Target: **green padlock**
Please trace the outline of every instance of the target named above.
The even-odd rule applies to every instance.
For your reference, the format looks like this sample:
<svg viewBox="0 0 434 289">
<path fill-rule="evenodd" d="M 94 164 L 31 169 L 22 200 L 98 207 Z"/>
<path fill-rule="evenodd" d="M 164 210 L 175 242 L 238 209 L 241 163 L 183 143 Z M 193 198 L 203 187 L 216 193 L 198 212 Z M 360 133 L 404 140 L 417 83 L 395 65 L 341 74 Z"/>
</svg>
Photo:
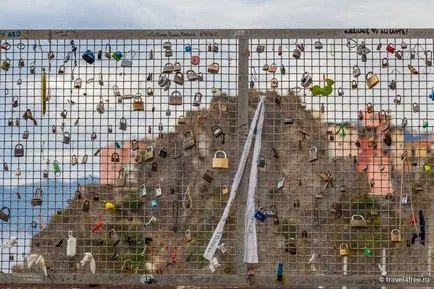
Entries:
<svg viewBox="0 0 434 289">
<path fill-rule="evenodd" d="M 53 163 L 53 166 L 54 172 L 56 176 L 60 176 L 61 174 L 60 166 L 59 165 L 57 160 L 56 159 Z"/>
<path fill-rule="evenodd" d="M 364 255 L 367 256 L 372 256 L 372 254 L 371 250 L 367 247 L 365 247 L 364 250 Z"/>
<path fill-rule="evenodd" d="M 115 59 L 117 61 L 119 61 L 122 57 L 123 55 L 121 51 L 115 51 L 117 52 L 113 52 L 112 56 L 114 60 Z"/>
</svg>

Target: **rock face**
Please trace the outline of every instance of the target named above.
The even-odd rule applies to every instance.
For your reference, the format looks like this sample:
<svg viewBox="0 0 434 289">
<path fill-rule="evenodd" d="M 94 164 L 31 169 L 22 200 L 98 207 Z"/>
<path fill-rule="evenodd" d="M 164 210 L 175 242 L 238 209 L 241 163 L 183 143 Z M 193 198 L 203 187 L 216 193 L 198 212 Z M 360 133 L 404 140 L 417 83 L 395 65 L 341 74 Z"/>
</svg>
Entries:
<svg viewBox="0 0 434 289">
<path fill-rule="evenodd" d="M 228 198 L 228 194 L 224 194 L 224 186 L 230 187 L 241 153 L 239 149 L 236 98 L 228 98 L 223 102 L 217 100 L 210 110 L 187 113 L 185 124 L 178 124 L 173 131 L 154 140 L 143 140 L 144 145 L 132 153 L 127 163 L 113 165 L 109 162 L 102 167 L 119 171 L 123 166 L 126 174 L 125 182 L 112 182 L 113 174 L 101 185 L 82 187 L 70 206 L 54 217 L 46 229 L 33 238 L 32 253 L 43 254 L 48 267 L 59 272 L 89 272 L 89 268 L 78 265 L 85 252 L 91 252 L 96 260 L 96 273 L 211 274 L 202 256 Z M 266 164 L 260 168 L 256 199 L 257 207 L 277 211 L 277 216 L 257 223 L 260 264 L 249 269 L 259 275 L 273 276 L 278 261 L 282 261 L 289 274 L 342 274 L 342 258 L 339 254 L 340 243 L 347 243 L 350 251 L 348 271 L 352 274 L 378 274 L 378 264 L 381 260 L 381 248 L 386 247 L 397 264 L 406 264 L 401 260 L 402 250 L 414 250 L 415 255 L 405 253 L 405 258 L 418 266 L 426 261 L 420 259 L 424 249 L 416 243 L 416 248 L 401 248 L 404 244 L 395 245 L 389 242 L 390 230 L 397 227 L 397 210 L 400 200 L 395 196 L 391 199 L 368 196 L 369 186 L 365 172 L 358 169 L 352 158 L 330 158 L 327 154 L 328 140 L 327 125 L 304 109 L 298 96 L 293 95 L 282 97 L 271 94 L 267 95 L 261 154 Z M 222 266 L 213 274 L 234 274 L 239 250 L 238 236 L 244 233 L 237 222 L 242 212 L 236 208 L 247 200 L 238 199 L 233 207 L 222 240 L 229 251 L 217 255 Z M 211 169 L 213 156 L 217 150 L 224 150 L 229 160 L 229 169 L 221 171 Z M 69 229 L 77 239 L 77 257 L 66 257 L 66 242 Z M 154 157 L 137 165 L 134 161 L 138 155 L 144 156 L 144 147 L 149 145 L 154 147 Z M 365 228 L 357 229 L 350 225 L 351 216 L 360 214 L 368 221 Z M 249 98 L 249 116 L 253 115 L 260 94 L 253 90 Z M 190 130 L 194 136 L 194 146 L 188 150 L 183 147 Z M 213 130 L 217 124 L 224 132 L 224 136 L 214 137 Z M 168 151 L 166 159 L 158 155 L 160 147 L 166 147 Z M 401 227 L 404 243 L 411 228 Z M 205 181 L 204 176 L 210 170 L 212 183 Z M 371 250 L 372 256 L 363 256 L 365 246 Z M 105 209 L 106 202 L 113 202 L 115 209 Z M 277 188 L 278 179 L 284 177 L 283 188 Z M 82 209 L 84 200 L 89 200 L 89 210 Z M 423 192 L 412 201 L 416 202 L 426 197 Z M 98 229 L 94 228 L 98 222 L 104 224 Z M 314 146 L 318 156 L 313 158 Z M 103 159 L 111 154 L 104 153 Z"/>
</svg>

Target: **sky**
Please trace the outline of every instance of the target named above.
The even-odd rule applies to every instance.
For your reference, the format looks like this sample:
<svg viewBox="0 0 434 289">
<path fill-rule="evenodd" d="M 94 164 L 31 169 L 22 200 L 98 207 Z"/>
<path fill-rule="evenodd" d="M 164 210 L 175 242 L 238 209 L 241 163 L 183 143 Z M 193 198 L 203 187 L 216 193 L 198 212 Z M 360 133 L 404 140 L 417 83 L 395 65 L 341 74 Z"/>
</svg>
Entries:
<svg viewBox="0 0 434 289">
<path fill-rule="evenodd" d="M 142 1 L 138 0 L 77 0 L 73 1 L 57 0 L 36 1 L 28 0 L 2 0 L 3 12 L 0 21 L 0 27 L 6 28 L 61 29 L 69 28 L 73 29 L 96 28 L 104 29 L 125 28 L 137 29 L 200 28 L 351 28 L 355 27 L 408 28 L 428 28 L 433 26 L 432 12 L 434 8 L 434 2 L 429 0 L 404 1 L 396 0 L 366 0 L 362 1 L 346 0 L 317 0 L 313 1 L 303 0 L 221 0 L 217 1 L 175 0 Z"/>
</svg>

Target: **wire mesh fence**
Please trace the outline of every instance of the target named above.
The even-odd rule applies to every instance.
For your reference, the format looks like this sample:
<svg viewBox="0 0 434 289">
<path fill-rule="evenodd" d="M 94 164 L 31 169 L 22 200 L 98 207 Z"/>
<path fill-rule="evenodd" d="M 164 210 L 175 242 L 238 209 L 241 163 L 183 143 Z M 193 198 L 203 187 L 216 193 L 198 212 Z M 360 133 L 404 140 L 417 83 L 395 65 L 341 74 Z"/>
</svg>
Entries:
<svg viewBox="0 0 434 289">
<path fill-rule="evenodd" d="M 1 269 L 3 282 L 45 282 L 148 283 L 152 280 L 164 284 L 190 280 L 197 284 L 215 282 L 238 284 L 305 284 L 314 280 L 318 285 L 336 282 L 378 282 L 378 276 L 407 276 L 422 277 L 431 275 L 431 215 L 434 159 L 432 65 L 433 38 L 431 30 L 361 30 L 324 30 L 88 31 L 4 31 L 0 49 L 0 91 L 2 171 L 1 220 Z M 251 152 L 245 169 L 239 160 L 250 136 L 262 130 L 262 143 L 258 154 Z M 258 168 L 258 182 L 253 190 L 255 211 L 246 210 L 251 163 Z M 225 224 L 217 252 L 210 259 L 204 255 L 220 223 Z M 245 264 L 246 240 L 257 245 L 258 263 Z M 262 101 L 265 115 L 263 125 L 249 129 L 257 107 Z M 254 220 L 256 237 L 251 240 L 245 228 L 247 220 Z M 245 173 L 240 187 L 233 182 L 238 169 Z M 226 204 L 234 202 L 227 217 L 222 217 Z"/>
</svg>

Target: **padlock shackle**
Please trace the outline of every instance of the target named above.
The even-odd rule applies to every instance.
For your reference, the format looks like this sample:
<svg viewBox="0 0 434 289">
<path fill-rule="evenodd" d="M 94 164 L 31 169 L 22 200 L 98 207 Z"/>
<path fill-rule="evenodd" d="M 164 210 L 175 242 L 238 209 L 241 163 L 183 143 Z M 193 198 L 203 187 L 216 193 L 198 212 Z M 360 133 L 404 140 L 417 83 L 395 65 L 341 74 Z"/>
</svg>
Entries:
<svg viewBox="0 0 434 289">
<path fill-rule="evenodd" d="M 348 251 L 348 245 L 345 243 L 341 243 L 339 247 L 341 249 L 347 249 Z"/>
<path fill-rule="evenodd" d="M 354 214 L 356 215 L 352 215 L 351 219 L 354 220 L 356 220 L 356 217 L 360 219 L 361 220 L 365 220 L 365 219 L 362 215 L 358 214 Z"/>
<path fill-rule="evenodd" d="M 10 216 L 10 208 L 6 207 L 2 207 L 0 210 L 0 212 L 4 212 L 2 211 L 7 210 L 7 212 L 8 210 L 7 215 Z"/>
<path fill-rule="evenodd" d="M 227 154 L 222 150 L 219 150 L 215 152 L 214 157 L 215 158 L 216 158 L 218 153 L 222 153 L 225 159 L 227 158 Z"/>
</svg>

